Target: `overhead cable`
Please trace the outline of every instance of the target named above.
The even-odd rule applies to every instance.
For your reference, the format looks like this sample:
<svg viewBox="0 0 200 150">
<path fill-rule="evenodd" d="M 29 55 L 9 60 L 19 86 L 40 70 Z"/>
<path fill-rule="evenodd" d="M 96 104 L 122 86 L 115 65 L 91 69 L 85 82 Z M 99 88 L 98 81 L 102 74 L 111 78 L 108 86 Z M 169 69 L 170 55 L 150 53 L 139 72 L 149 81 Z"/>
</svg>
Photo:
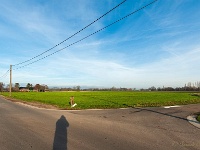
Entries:
<svg viewBox="0 0 200 150">
<path fill-rule="evenodd" d="M 83 28 L 72 35 L 63 41 L 59 43 L 51 48 L 45 51 L 40 54 L 35 56 L 36 57 L 32 57 L 32 58 L 17 64 L 13 65 L 14 66 L 20 65 L 30 61 L 48 52 L 49 51 L 50 51 L 58 46 L 63 43 L 70 39 L 74 36 L 81 32 L 96 22 L 108 14 L 121 5 L 127 1 L 128 0 L 123 0 L 123 1 L 114 7 L 104 14 L 89 24 Z"/>
<path fill-rule="evenodd" d="M 59 52 L 69 47 L 82 41 L 95 34 L 115 24 L 120 21 L 121 21 L 126 18 L 129 17 L 137 12 L 138 12 L 151 5 L 157 1 L 159 0 L 155 0 L 138 9 L 119 19 L 108 25 L 100 29 L 95 32 L 94 32 L 83 38 L 73 43 L 72 43 L 65 47 L 56 51 L 55 52 L 45 56 L 46 57 L 43 57 L 34 61 L 23 66 L 19 67 L 15 69 L 12 70 L 16 70 L 27 66 L 37 62 L 46 58 Z"/>
<path fill-rule="evenodd" d="M 5 78 L 8 74 L 10 70 L 11 69 L 7 70 L 1 77 L 0 75 L 0 78 Z"/>
</svg>

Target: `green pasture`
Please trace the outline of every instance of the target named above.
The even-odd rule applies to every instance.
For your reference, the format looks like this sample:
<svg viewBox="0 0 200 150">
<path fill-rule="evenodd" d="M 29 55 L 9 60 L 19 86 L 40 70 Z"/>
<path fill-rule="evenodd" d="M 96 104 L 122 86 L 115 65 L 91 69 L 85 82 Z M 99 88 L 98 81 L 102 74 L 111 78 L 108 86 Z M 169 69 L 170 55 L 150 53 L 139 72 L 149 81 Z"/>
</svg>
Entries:
<svg viewBox="0 0 200 150">
<path fill-rule="evenodd" d="M 104 92 L 100 91 L 101 92 L 13 92 L 12 94 L 12 98 L 30 102 L 41 102 L 41 103 L 53 105 L 58 107 L 61 109 L 81 109 L 104 108 L 115 108 L 136 107 L 148 107 L 159 106 L 176 105 L 180 105 L 196 103 L 200 103 L 200 98 L 199 93 L 185 92 L 130 92 L 108 91 Z M 71 95 L 72 96 L 74 96 L 75 103 L 79 104 L 75 108 L 71 108 L 69 104 Z M 3 96 L 9 97 L 9 93 L 2 93 Z"/>
</svg>

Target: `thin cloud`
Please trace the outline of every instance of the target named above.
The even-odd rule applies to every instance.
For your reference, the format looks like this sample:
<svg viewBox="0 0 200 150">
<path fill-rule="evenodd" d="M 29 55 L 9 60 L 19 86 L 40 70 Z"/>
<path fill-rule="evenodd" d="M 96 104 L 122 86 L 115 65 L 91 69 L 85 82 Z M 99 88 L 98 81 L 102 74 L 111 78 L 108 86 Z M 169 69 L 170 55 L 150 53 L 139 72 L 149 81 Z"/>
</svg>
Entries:
<svg viewBox="0 0 200 150">
<path fill-rule="evenodd" d="M 199 35 L 199 22 L 195 15 L 188 15 L 192 8 L 198 16 L 199 10 L 191 4 L 195 1 L 172 1 L 158 1 L 158 3 L 100 32 L 68 48 L 29 66 L 13 71 L 13 82 L 32 83 L 38 83 L 50 85 L 83 85 L 111 87 L 113 86 L 120 87 L 143 88 L 153 86 L 182 86 L 186 83 L 198 79 L 199 69 Z M 37 3 L 36 1 L 21 1 L 21 3 L 15 2 L 3 1 L 0 5 L 1 11 L 0 16 L 1 24 L 0 39 L 2 48 L 1 53 L 4 57 L 4 61 L 1 65 L 3 71 L 7 69 L 11 63 L 15 64 L 33 57 L 50 48 L 56 44 L 62 41 L 104 13 L 118 3 L 117 1 L 97 1 L 75 1 L 70 1 Z M 128 1 L 127 3 L 92 26 L 50 52 L 46 53 L 46 55 L 50 54 L 98 30 L 143 5 L 147 1 Z M 191 8 L 187 7 L 189 3 Z M 9 82 L 6 78 L 5 82 Z"/>
</svg>

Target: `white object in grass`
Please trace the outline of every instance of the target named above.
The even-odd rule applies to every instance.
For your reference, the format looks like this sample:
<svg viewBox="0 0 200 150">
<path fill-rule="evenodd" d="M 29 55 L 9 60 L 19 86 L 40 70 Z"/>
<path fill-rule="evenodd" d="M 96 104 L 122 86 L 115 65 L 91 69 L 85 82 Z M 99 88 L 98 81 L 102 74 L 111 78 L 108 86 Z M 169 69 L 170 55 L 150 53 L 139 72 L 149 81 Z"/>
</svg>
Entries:
<svg viewBox="0 0 200 150">
<path fill-rule="evenodd" d="M 71 107 L 75 107 L 77 104 L 76 103 L 71 106 Z"/>
</svg>

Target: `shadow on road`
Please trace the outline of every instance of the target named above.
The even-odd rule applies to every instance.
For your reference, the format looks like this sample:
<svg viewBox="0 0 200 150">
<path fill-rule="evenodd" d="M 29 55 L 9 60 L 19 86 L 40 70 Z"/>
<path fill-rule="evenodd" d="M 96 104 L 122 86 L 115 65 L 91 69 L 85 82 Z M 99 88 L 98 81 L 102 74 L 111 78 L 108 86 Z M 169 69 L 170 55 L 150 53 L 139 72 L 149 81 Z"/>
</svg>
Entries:
<svg viewBox="0 0 200 150">
<path fill-rule="evenodd" d="M 144 108 L 135 108 L 133 109 L 138 109 L 140 111 L 147 111 L 159 114 L 171 117 L 178 119 L 179 119 L 192 122 L 200 124 L 198 123 L 200 122 L 192 120 L 188 120 L 188 119 L 177 116 L 166 113 L 159 112 L 157 111 Z"/>
<path fill-rule="evenodd" d="M 181 117 L 173 115 L 166 113 L 164 113 L 157 111 L 145 108 L 139 108 L 130 106 L 126 104 L 122 104 L 130 108 L 132 108 L 137 110 L 139 110 L 135 112 L 147 111 L 159 114 L 170 117 L 183 120 L 186 121 L 194 122 L 195 123 L 200 124 L 198 121 L 191 120 Z"/>
<path fill-rule="evenodd" d="M 58 121 L 56 123 L 56 128 L 55 133 L 53 146 L 53 150 L 67 150 L 67 127 L 69 127 L 69 124 L 64 115 L 62 115 Z"/>
</svg>

